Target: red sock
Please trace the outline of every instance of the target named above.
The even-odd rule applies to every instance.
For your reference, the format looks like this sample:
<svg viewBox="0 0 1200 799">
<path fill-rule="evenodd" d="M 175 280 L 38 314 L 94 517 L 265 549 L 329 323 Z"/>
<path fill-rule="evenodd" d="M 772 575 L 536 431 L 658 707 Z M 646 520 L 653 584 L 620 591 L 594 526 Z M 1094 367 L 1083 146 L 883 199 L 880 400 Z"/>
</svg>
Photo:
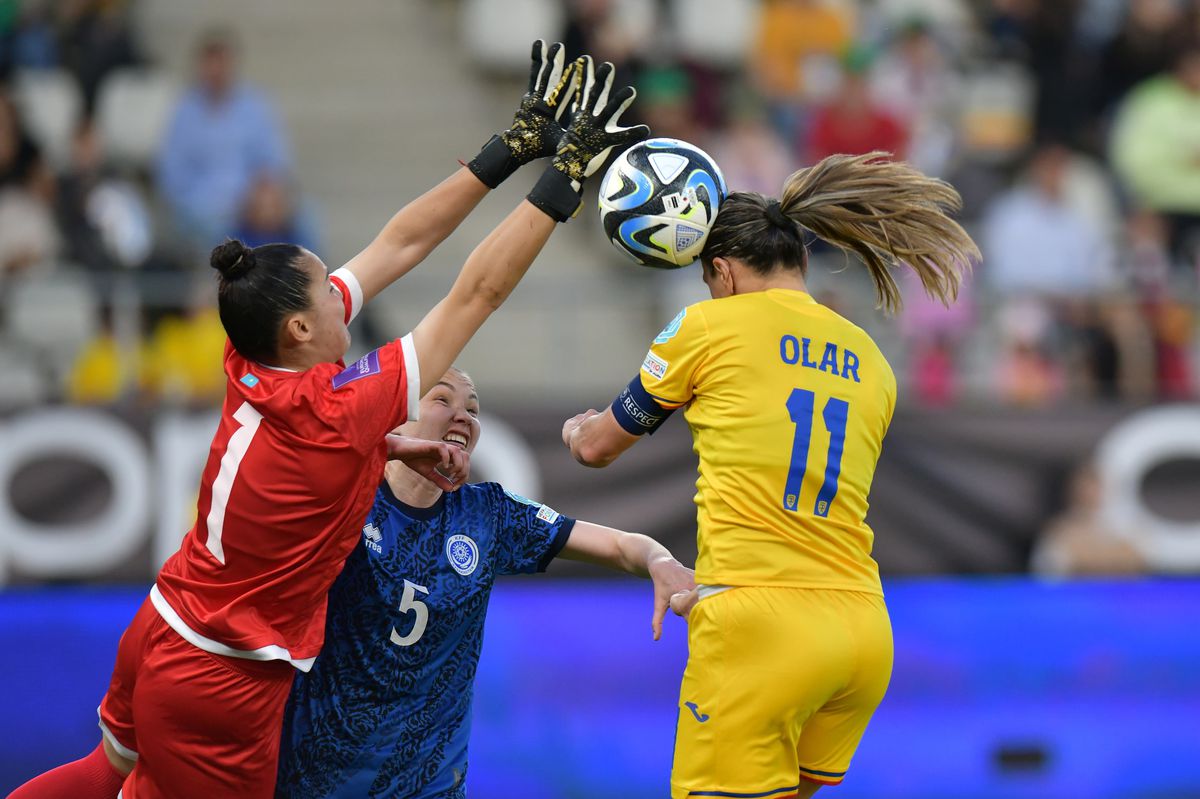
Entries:
<svg viewBox="0 0 1200 799">
<path fill-rule="evenodd" d="M 61 766 L 43 774 L 22 785 L 9 795 L 8 799 L 115 799 L 120 791 L 125 778 L 110 763 L 101 745 L 86 757 Z"/>
</svg>

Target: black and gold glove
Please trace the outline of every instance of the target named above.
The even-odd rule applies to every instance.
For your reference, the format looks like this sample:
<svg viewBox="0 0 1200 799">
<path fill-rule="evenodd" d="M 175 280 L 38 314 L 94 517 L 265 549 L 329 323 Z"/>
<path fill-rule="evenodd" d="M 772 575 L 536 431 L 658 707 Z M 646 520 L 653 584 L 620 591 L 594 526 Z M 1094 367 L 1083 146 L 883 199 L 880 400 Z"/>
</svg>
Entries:
<svg viewBox="0 0 1200 799">
<path fill-rule="evenodd" d="M 562 121 L 571 103 L 578 81 L 575 76 L 575 63 L 564 68 L 564 51 L 561 42 L 548 45 L 540 39 L 533 44 L 531 72 L 528 91 L 522 98 L 510 128 L 490 139 L 480 152 L 467 166 L 487 186 L 494 189 L 521 166 L 538 158 L 554 155 L 564 131 Z"/>
<path fill-rule="evenodd" d="M 613 64 L 606 62 L 595 68 L 591 56 L 582 56 L 573 64 L 580 87 L 573 118 L 558 144 L 554 159 L 528 196 L 529 201 L 557 221 L 564 221 L 574 215 L 580 206 L 583 181 L 601 168 L 614 149 L 623 149 L 650 136 L 649 128 L 643 125 L 622 128 L 618 124 L 619 118 L 636 97 L 636 89 L 626 86 L 610 96 L 614 75 Z"/>
</svg>

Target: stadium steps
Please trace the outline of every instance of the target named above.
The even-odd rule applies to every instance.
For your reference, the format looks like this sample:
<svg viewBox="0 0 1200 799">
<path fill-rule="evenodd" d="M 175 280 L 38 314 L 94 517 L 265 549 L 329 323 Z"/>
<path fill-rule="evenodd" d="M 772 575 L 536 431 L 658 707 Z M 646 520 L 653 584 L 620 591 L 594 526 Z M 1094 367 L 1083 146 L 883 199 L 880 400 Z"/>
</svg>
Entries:
<svg viewBox="0 0 1200 799">
<path fill-rule="evenodd" d="M 510 78 L 485 77 L 462 50 L 456 3 L 433 0 L 251 0 L 207 0 L 203 4 L 159 1 L 140 5 L 139 27 L 157 60 L 180 75 L 186 75 L 196 32 L 213 23 L 233 24 L 243 38 L 244 72 L 272 95 L 290 133 L 302 188 L 320 210 L 326 260 L 335 265 L 349 258 L 375 234 L 395 209 L 451 172 L 458 158 L 469 158 L 498 125 L 506 122 L 524 86 Z M 528 397 L 528 386 L 566 397 L 606 399 L 636 370 L 648 341 L 675 310 L 661 306 L 659 284 L 669 278 L 625 265 L 602 239 L 592 194 L 582 216 L 555 235 L 516 294 L 466 351 L 461 362 L 493 396 Z M 536 177 L 531 167 L 485 200 L 475 215 L 418 270 L 384 295 L 372 312 L 386 333 L 401 334 L 442 296 L 471 249 L 518 201 Z"/>
</svg>

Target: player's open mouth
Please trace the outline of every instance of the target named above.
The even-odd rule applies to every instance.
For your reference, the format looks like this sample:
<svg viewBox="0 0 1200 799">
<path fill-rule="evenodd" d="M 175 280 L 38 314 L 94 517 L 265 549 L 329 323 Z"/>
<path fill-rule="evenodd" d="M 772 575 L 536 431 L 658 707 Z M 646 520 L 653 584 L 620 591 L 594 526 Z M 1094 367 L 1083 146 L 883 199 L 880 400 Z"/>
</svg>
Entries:
<svg viewBox="0 0 1200 799">
<path fill-rule="evenodd" d="M 445 442 L 458 445 L 460 448 L 467 449 L 468 441 L 467 437 L 457 433 L 448 433 L 443 439 Z"/>
</svg>

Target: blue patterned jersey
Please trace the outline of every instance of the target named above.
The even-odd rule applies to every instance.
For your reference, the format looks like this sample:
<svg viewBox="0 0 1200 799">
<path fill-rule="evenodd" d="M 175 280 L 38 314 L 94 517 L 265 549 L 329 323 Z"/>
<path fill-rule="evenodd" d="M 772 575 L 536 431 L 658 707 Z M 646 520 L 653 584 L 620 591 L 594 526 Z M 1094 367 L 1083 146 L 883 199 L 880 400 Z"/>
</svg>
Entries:
<svg viewBox="0 0 1200 799">
<path fill-rule="evenodd" d="M 491 483 L 467 485 L 425 510 L 400 503 L 384 482 L 363 528 L 363 542 L 351 555 L 330 593 L 324 647 L 309 674 L 298 673 L 286 711 L 281 748 L 277 797 L 410 797 L 414 799 L 459 799 L 464 793 L 473 688 L 489 597 L 496 575 L 542 571 L 565 544 L 575 521 Z"/>
</svg>

